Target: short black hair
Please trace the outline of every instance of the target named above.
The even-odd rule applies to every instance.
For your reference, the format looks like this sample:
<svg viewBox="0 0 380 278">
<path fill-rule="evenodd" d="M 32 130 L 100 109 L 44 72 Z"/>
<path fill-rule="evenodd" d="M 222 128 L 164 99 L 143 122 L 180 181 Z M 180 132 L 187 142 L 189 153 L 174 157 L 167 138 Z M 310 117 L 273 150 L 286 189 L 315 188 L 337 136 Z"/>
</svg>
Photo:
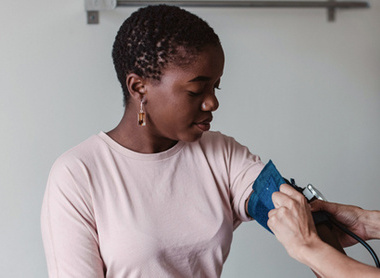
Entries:
<svg viewBox="0 0 380 278">
<path fill-rule="evenodd" d="M 206 46 L 210 45 L 221 46 L 219 38 L 211 27 L 203 20 L 197 16 L 187 11 L 176 6 L 164 5 L 154 5 L 141 8 L 124 21 L 117 34 L 113 46 L 112 54 L 114 66 L 124 94 L 124 104 L 128 102 L 129 94 L 126 82 L 126 76 L 132 72 L 144 78 L 149 78 L 160 81 L 162 71 L 169 62 L 179 65 L 185 64 L 191 61 L 191 55 L 199 52 Z M 185 50 L 186 55 L 181 54 L 179 50 L 180 46 Z"/>
</svg>

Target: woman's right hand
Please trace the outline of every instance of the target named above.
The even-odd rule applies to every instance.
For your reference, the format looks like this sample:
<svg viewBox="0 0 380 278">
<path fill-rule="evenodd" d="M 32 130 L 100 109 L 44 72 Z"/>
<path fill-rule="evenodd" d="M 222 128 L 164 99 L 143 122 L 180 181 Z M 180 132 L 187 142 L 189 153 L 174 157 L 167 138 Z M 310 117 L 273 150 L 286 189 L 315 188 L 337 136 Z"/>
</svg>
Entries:
<svg viewBox="0 0 380 278">
<path fill-rule="evenodd" d="M 312 211 L 318 211 L 322 210 L 327 212 L 331 214 L 337 221 L 341 223 L 345 226 L 351 231 L 360 237 L 364 240 L 367 240 L 373 238 L 368 233 L 365 221 L 368 211 L 356 206 L 339 204 L 337 203 L 332 203 L 319 200 L 316 200 L 310 203 Z M 358 242 L 350 236 L 343 232 L 337 229 L 338 237 L 342 247 L 347 247 L 353 245 Z"/>
</svg>

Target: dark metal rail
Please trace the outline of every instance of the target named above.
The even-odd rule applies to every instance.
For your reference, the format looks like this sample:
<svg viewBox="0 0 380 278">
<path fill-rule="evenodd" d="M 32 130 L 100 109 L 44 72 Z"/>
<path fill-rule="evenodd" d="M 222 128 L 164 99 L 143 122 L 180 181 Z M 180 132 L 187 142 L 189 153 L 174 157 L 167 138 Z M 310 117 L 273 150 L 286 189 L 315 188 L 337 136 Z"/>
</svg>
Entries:
<svg viewBox="0 0 380 278">
<path fill-rule="evenodd" d="M 365 1 L 338 1 L 334 0 L 316 1 L 201 1 L 197 0 L 191 1 L 185 1 L 175 0 L 169 1 L 140 1 L 116 0 L 116 7 L 127 7 L 140 6 L 164 4 L 181 6 L 186 7 L 214 7 L 247 8 L 323 8 L 327 9 L 327 13 L 328 21 L 334 21 L 335 17 L 336 9 L 346 9 L 369 8 L 369 3 Z M 99 12 L 96 10 L 87 10 L 88 18 L 88 24 L 97 24 L 99 21 Z"/>
<path fill-rule="evenodd" d="M 141 6 L 159 4 L 163 4 L 183 6 L 202 7 L 241 7 L 284 8 L 368 8 L 369 6 L 368 2 L 356 1 L 298 1 L 175 1 L 177 0 L 169 1 L 137 1 L 121 0 L 117 0 L 117 6 Z"/>
</svg>

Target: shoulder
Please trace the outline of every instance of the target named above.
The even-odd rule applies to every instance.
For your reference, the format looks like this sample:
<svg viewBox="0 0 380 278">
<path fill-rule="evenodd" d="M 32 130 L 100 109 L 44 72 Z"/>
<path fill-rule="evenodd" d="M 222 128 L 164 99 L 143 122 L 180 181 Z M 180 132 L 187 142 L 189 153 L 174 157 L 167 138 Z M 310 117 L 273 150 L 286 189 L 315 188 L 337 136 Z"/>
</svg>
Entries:
<svg viewBox="0 0 380 278">
<path fill-rule="evenodd" d="M 240 161 L 247 160 L 261 163 L 260 157 L 257 155 L 252 153 L 248 147 L 243 145 L 238 142 L 232 137 L 224 134 L 218 131 L 210 131 L 204 133 L 200 140 L 200 144 L 203 149 L 215 156 L 222 155 L 224 159 L 231 160 Z"/>
<path fill-rule="evenodd" d="M 205 146 L 214 150 L 219 150 L 230 151 L 237 148 L 237 149 L 242 148 L 246 148 L 246 147 L 237 142 L 233 137 L 229 136 L 226 135 L 218 131 L 209 131 L 204 133 L 199 141 L 199 145 Z"/>
<path fill-rule="evenodd" d="M 97 152 L 96 148 L 99 148 L 100 141 L 95 135 L 67 151 L 58 157 L 51 168 L 48 178 L 44 196 L 42 218 L 44 223 L 47 223 L 47 217 L 55 217 L 58 215 L 63 218 L 68 214 L 72 217 L 85 217 L 89 221 L 94 220 L 92 197 L 93 193 L 91 172 L 94 166 L 93 165 L 94 158 L 91 158 L 91 153 Z"/>
<path fill-rule="evenodd" d="M 224 134 L 219 131 L 206 131 L 208 132 L 204 132 L 200 140 L 199 140 L 201 144 L 217 143 L 222 144 L 227 144 L 232 142 L 236 142 L 234 138 L 230 136 L 228 136 Z"/>
<path fill-rule="evenodd" d="M 69 166 L 71 165 L 75 165 L 79 163 L 84 163 L 91 160 L 96 156 L 100 149 L 105 147 L 105 145 L 99 137 L 98 135 L 94 135 L 77 145 L 68 150 L 58 157 L 54 163 L 52 169 L 65 165 Z"/>
<path fill-rule="evenodd" d="M 101 161 L 100 157 L 103 149 L 107 149 L 107 145 L 100 139 L 98 135 L 94 135 L 89 138 L 81 143 L 65 152 L 56 159 L 51 168 L 49 175 L 48 184 L 58 184 L 62 186 L 66 184 L 70 184 L 78 182 L 82 182 L 90 179 L 89 174 L 89 169 L 94 168 L 92 167 Z"/>
<path fill-rule="evenodd" d="M 202 153 L 208 157 L 213 157 L 217 160 L 229 161 L 233 158 L 241 158 L 246 157 L 250 155 L 250 151 L 247 147 L 242 145 L 236 141 L 233 137 L 226 135 L 218 131 L 209 131 L 204 133 L 200 139 L 192 144 L 192 149 L 199 149 Z"/>
</svg>

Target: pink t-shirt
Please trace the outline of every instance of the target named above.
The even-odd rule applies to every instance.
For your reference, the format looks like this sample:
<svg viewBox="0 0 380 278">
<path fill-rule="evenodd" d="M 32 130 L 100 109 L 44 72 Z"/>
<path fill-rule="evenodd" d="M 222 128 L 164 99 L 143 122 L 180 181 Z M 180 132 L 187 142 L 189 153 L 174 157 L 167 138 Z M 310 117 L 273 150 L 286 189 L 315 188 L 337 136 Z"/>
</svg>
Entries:
<svg viewBox="0 0 380 278">
<path fill-rule="evenodd" d="M 245 213 L 244 203 L 251 191 L 252 184 L 264 166 L 259 157 L 251 154 L 247 148 L 239 144 L 232 138 L 217 132 L 205 132 L 200 140 L 191 143 L 179 142 L 172 148 L 161 153 L 147 154 L 136 153 L 123 147 L 101 132 L 62 155 L 54 164 L 50 173 L 43 203 L 41 216 L 42 234 L 50 277 L 220 277 L 221 271 L 230 249 L 233 231 L 241 222 L 251 220 Z"/>
</svg>

